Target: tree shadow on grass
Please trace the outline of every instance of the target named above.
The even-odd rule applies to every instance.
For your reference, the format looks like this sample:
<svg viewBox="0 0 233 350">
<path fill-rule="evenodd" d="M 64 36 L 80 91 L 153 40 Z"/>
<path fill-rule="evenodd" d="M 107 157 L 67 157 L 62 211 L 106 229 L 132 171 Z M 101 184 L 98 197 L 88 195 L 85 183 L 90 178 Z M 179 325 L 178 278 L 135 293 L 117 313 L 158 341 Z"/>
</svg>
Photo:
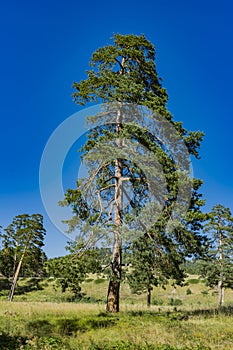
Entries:
<svg viewBox="0 0 233 350">
<path fill-rule="evenodd" d="M 116 321 L 115 319 L 102 318 L 93 318 L 84 318 L 80 319 L 72 318 L 57 319 L 57 320 L 51 322 L 47 320 L 38 320 L 29 322 L 26 327 L 32 336 L 37 336 L 41 337 L 51 335 L 68 336 L 72 336 L 78 333 L 84 333 L 90 330 L 94 330 L 102 328 L 106 328 L 110 327 L 114 325 Z"/>
<path fill-rule="evenodd" d="M 186 312 L 189 316 L 205 316 L 207 317 L 219 315 L 229 316 L 233 316 L 233 306 L 222 306 L 222 307 L 211 309 L 199 309 Z"/>
<path fill-rule="evenodd" d="M 81 291 L 79 294 L 71 296 L 66 298 L 66 302 L 70 302 L 79 303 L 79 302 L 84 303 L 92 303 L 90 304 L 98 303 L 102 303 L 106 302 L 102 299 L 93 297 L 94 296 L 89 296 L 85 293 L 81 293 Z"/>
<path fill-rule="evenodd" d="M 91 319 L 87 320 L 87 324 L 90 328 L 95 330 L 101 328 L 107 328 L 115 325 L 115 324 L 117 320 L 112 318 L 108 318 L 104 319 L 105 318 L 101 319 Z"/>
<path fill-rule="evenodd" d="M 135 317 L 148 316 L 153 316 L 158 315 L 161 313 L 157 311 L 143 310 L 133 310 L 131 311 L 132 310 L 126 312 L 126 313 L 131 316 Z"/>
<path fill-rule="evenodd" d="M 33 336 L 46 336 L 52 333 L 53 331 L 53 325 L 47 320 L 35 320 L 37 321 L 32 321 L 27 323 L 26 328 Z"/>
<path fill-rule="evenodd" d="M 26 338 L 19 336 L 11 336 L 5 333 L 1 333 L 0 336 L 0 349 L 3 350 L 9 350 L 7 349 L 14 350 L 18 350 L 22 347 L 21 346 L 26 344 L 27 338 Z"/>
<path fill-rule="evenodd" d="M 224 316 L 233 316 L 233 306 L 224 306 L 217 308 L 213 308 L 199 309 L 187 311 L 185 310 L 178 310 L 176 307 L 172 310 L 168 311 L 162 310 L 162 309 L 158 311 L 156 310 L 152 311 L 148 310 L 126 311 L 128 315 L 134 317 L 148 317 L 152 316 L 154 318 L 166 319 L 173 320 L 188 320 L 190 316 L 191 317 L 194 316 L 211 317 L 223 315 Z"/>
<path fill-rule="evenodd" d="M 199 316 L 203 318 L 209 318 L 219 316 L 233 316 L 233 306 L 224 306 L 226 307 L 213 308 L 199 309 L 187 311 L 185 310 L 180 310 L 177 312 L 171 312 L 171 318 L 175 320 L 175 319 L 180 320 L 187 320 L 191 317 L 197 317 Z"/>
</svg>

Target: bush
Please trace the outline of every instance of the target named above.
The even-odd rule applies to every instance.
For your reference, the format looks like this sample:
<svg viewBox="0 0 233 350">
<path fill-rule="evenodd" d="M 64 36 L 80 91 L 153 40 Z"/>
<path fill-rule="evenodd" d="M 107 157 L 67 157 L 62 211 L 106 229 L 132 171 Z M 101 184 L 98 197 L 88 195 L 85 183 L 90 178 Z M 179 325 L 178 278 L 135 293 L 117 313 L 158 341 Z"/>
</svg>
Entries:
<svg viewBox="0 0 233 350">
<path fill-rule="evenodd" d="M 84 279 L 86 280 L 84 281 L 88 283 L 93 281 L 95 279 L 91 278 L 86 278 L 88 279 Z"/>
<path fill-rule="evenodd" d="M 67 345 L 64 344 L 62 339 L 58 337 L 48 337 L 38 338 L 36 337 L 29 340 L 28 340 L 26 345 L 22 347 L 20 347 L 20 349 L 25 350 L 67 350 L 71 349 L 69 345 L 65 344 Z"/>
<path fill-rule="evenodd" d="M 200 292 L 204 295 L 208 295 L 208 291 L 206 290 L 204 290 Z"/>
<path fill-rule="evenodd" d="M 188 284 L 197 284 L 201 282 L 201 280 L 199 279 L 189 279 L 188 282 Z"/>
<path fill-rule="evenodd" d="M 151 304 L 154 305 L 163 305 L 163 300 L 157 299 L 153 299 L 155 300 L 152 300 Z"/>
<path fill-rule="evenodd" d="M 172 306 L 179 306 L 183 304 L 182 302 L 183 301 L 179 299 L 175 299 L 171 298 L 169 301 L 169 305 Z"/>
<path fill-rule="evenodd" d="M 90 346 L 88 350 L 113 350 L 111 349 L 118 350 L 178 350 L 178 348 L 170 345 L 160 345 L 144 344 L 146 345 L 140 344 L 134 344 L 131 342 L 126 342 L 122 341 L 122 342 L 113 343 L 109 344 L 104 343 L 98 344 L 94 344 Z"/>
<path fill-rule="evenodd" d="M 106 279 L 102 278 L 98 278 L 100 279 L 96 279 L 94 282 L 94 283 L 99 284 L 100 284 L 106 281 Z"/>
<path fill-rule="evenodd" d="M 186 291 L 186 295 L 191 295 L 192 293 L 191 289 L 189 287 Z"/>
</svg>

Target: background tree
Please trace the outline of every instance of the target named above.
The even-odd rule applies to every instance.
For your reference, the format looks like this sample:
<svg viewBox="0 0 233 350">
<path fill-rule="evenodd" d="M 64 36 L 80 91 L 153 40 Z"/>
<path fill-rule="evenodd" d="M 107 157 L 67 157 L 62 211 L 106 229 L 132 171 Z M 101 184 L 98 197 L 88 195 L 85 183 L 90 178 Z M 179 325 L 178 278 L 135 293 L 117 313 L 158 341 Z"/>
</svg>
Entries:
<svg viewBox="0 0 233 350">
<path fill-rule="evenodd" d="M 17 249 L 15 240 L 10 238 L 9 233 L 2 233 L 2 240 L 0 252 L 0 273 L 7 278 L 11 278 L 14 274 L 16 265 L 18 264 L 19 258 L 19 254 L 16 253 Z M 27 253 L 24 258 L 24 262 L 20 269 L 19 276 L 22 277 L 41 277 L 45 275 L 44 264 L 47 259 L 47 257 L 43 250 L 41 246 L 37 246 L 32 249 L 28 248 Z"/>
<path fill-rule="evenodd" d="M 42 277 L 46 276 L 45 264 L 47 260 L 47 257 L 45 253 L 42 249 L 41 247 L 36 247 L 32 249 L 34 250 L 28 250 L 26 255 L 24 259 L 24 262 L 21 268 L 21 270 L 19 274 L 20 277 Z"/>
<path fill-rule="evenodd" d="M 224 288 L 233 288 L 233 218 L 230 209 L 219 204 L 214 206 L 208 214 L 209 217 L 204 229 L 207 234 L 208 232 L 209 240 L 209 247 L 208 258 L 200 262 L 200 273 L 206 278 L 207 284 L 211 287 L 217 286 L 218 290 L 218 305 L 221 306 L 224 302 Z"/>
<path fill-rule="evenodd" d="M 46 262 L 46 270 L 48 275 L 57 278 L 57 283 L 61 288 L 63 293 L 67 290 L 71 291 L 75 298 L 80 297 L 81 293 L 81 284 L 86 278 L 90 273 L 98 273 L 102 271 L 100 256 L 100 252 L 98 249 L 94 249 L 86 250 L 82 255 L 78 254 L 78 248 L 76 242 L 68 244 L 67 250 L 71 253 L 65 256 L 57 258 L 51 259 Z"/>
<path fill-rule="evenodd" d="M 12 247 L 8 247 L 6 246 L 0 250 L 0 273 L 5 277 L 9 278 L 13 276 L 13 272 L 15 263 L 14 256 L 14 251 Z"/>
<path fill-rule="evenodd" d="M 127 275 L 127 278 L 131 291 L 136 294 L 147 293 L 147 306 L 150 307 L 151 303 L 151 291 L 153 290 L 153 286 L 157 286 L 160 278 L 159 273 L 156 262 L 156 257 L 154 251 L 153 243 L 149 240 L 145 238 L 141 238 L 134 242 L 130 248 L 131 252 L 131 256 L 130 263 Z"/>
<path fill-rule="evenodd" d="M 155 61 L 155 48 L 144 36 L 126 35 L 116 34 L 113 39 L 114 43 L 99 49 L 93 53 L 90 64 L 92 69 L 87 72 L 88 76 L 86 80 L 74 84 L 75 91 L 74 96 L 76 102 L 82 105 L 89 102 L 116 102 L 118 108 L 114 118 L 114 123 L 108 124 L 108 120 L 112 117 L 111 108 L 101 115 L 107 121 L 100 126 L 95 126 L 89 134 L 88 139 L 82 150 L 84 159 L 89 167 L 89 174 L 88 179 L 78 179 L 76 190 L 68 189 L 62 204 L 71 206 L 74 213 L 73 219 L 68 222 L 70 230 L 77 228 L 83 237 L 91 232 L 86 240 L 88 242 L 103 238 L 103 226 L 113 238 L 111 269 L 107 300 L 107 312 L 119 312 L 119 293 L 122 276 L 122 233 L 126 223 L 131 229 L 140 230 L 148 235 L 147 229 L 141 225 L 134 227 L 134 219 L 149 200 L 149 186 L 144 170 L 137 165 L 137 159 L 128 159 L 123 155 L 99 165 L 98 161 L 99 155 L 97 151 L 98 147 L 109 142 L 121 149 L 127 148 L 124 139 L 128 139 L 135 144 L 139 143 L 155 155 L 160 162 L 167 185 L 167 192 L 164 198 L 159 190 L 159 179 L 155 202 L 164 207 L 158 231 L 154 230 L 154 240 L 161 235 L 165 235 L 165 227 L 170 219 L 178 194 L 178 178 L 180 173 L 187 173 L 187 164 L 183 163 L 183 169 L 177 169 L 170 154 L 161 143 L 160 137 L 136 125 L 124 124 L 124 118 L 127 113 L 127 103 L 146 106 L 170 122 L 186 145 L 190 154 L 198 157 L 198 149 L 203 136 L 201 132 L 187 132 L 180 123 L 174 121 L 166 106 L 168 98 L 166 90 L 162 86 L 156 70 Z M 184 241 L 183 247 L 188 246 L 187 235 L 182 236 L 186 229 L 180 227 L 174 231 L 168 240 L 174 243 L 173 248 L 179 250 L 179 242 Z M 131 198 L 128 198 L 125 186 L 127 180 L 131 185 Z M 200 242 L 200 237 L 194 233 L 192 239 L 195 243 L 195 248 Z M 195 191 L 198 191 L 201 182 L 195 181 Z M 192 221 L 191 215 L 196 211 L 190 211 L 188 221 Z M 129 202 L 124 208 L 124 195 Z M 106 154 L 110 150 L 106 147 Z M 198 202 L 194 205 L 199 208 Z M 198 214 L 195 219 L 198 223 Z M 122 108 L 122 102 L 126 108 Z"/>
<path fill-rule="evenodd" d="M 182 285 L 185 277 L 187 276 L 184 268 L 184 264 L 187 257 L 194 259 L 205 256 L 206 252 L 206 237 L 201 234 L 203 223 L 207 216 L 202 213 L 200 209 L 204 203 L 197 191 L 199 184 L 199 180 L 193 180 L 193 187 L 192 200 L 185 219 L 183 219 L 183 225 L 175 228 L 173 238 L 170 232 L 167 234 L 163 223 L 164 216 L 161 217 L 147 235 L 134 242 L 127 248 L 131 250 L 131 256 L 130 261 L 132 265 L 127 276 L 131 290 L 135 293 L 140 293 L 147 292 L 147 305 L 150 306 L 151 302 L 151 292 L 154 286 L 160 286 L 165 287 L 172 280 L 173 285 Z"/>
<path fill-rule="evenodd" d="M 45 276 L 45 272 L 44 265 L 47 259 L 45 252 L 39 247 L 32 250 L 28 250 L 24 258 L 24 262 L 21 268 L 19 273 L 19 277 L 41 277 Z M 3 276 L 7 278 L 11 278 L 14 274 L 15 269 L 15 265 L 17 265 L 19 256 L 15 255 L 15 251 L 13 246 L 9 246 L 5 245 L 0 251 L 0 272 Z"/>
<path fill-rule="evenodd" d="M 196 275 L 200 274 L 200 259 L 192 258 L 194 259 L 187 259 L 181 266 L 185 272 L 186 274 L 191 275 Z"/>
<path fill-rule="evenodd" d="M 0 255 L 0 272 L 3 276 L 8 277 L 12 276 L 13 275 L 14 257 L 13 249 L 10 245 L 9 247 L 9 243 L 5 236 L 4 232 L 3 231 L 1 226 L 0 228 L 0 239 L 1 244 Z"/>
<path fill-rule="evenodd" d="M 9 301 L 12 301 L 16 284 L 20 273 L 23 262 L 29 251 L 32 258 L 34 254 L 34 258 L 39 252 L 39 256 L 41 253 L 41 249 L 44 244 L 43 242 L 46 231 L 43 225 L 43 216 L 39 214 L 33 214 L 31 215 L 25 214 L 14 217 L 12 223 L 3 231 L 6 231 L 2 235 L 3 255 L 9 257 L 12 253 L 13 261 L 13 278 L 11 288 L 9 295 Z M 12 257 L 10 261 L 8 262 L 12 261 Z M 33 265 L 33 259 L 32 262 Z"/>
</svg>

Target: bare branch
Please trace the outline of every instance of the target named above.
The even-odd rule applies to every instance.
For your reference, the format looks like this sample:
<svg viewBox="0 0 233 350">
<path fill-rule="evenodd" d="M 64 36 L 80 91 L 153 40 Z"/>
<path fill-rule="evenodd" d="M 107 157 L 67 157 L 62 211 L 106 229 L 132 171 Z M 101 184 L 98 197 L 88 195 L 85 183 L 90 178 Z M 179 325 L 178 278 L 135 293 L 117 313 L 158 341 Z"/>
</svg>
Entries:
<svg viewBox="0 0 233 350">
<path fill-rule="evenodd" d="M 113 176 L 103 182 L 104 183 L 106 183 L 113 179 L 117 179 L 115 178 L 117 177 Z"/>
<path fill-rule="evenodd" d="M 86 192 L 91 185 L 97 175 L 102 169 L 103 168 L 109 165 L 110 163 L 110 162 L 108 163 L 103 164 L 105 165 L 100 165 L 96 171 L 92 176 L 83 186 L 83 191 L 85 187 L 87 187 L 86 190 Z M 81 190 L 81 185 L 80 188 Z"/>
<path fill-rule="evenodd" d="M 108 201 L 108 204 L 103 208 L 106 209 L 110 206 L 109 205 L 116 199 L 113 197 L 112 197 L 111 200 Z"/>
<path fill-rule="evenodd" d="M 122 57 L 122 61 L 120 62 L 121 61 L 116 58 L 115 57 L 115 61 L 119 64 L 120 68 L 120 74 L 123 75 L 124 73 L 125 68 L 124 65 L 127 60 L 127 58 L 126 57 Z"/>
<path fill-rule="evenodd" d="M 127 177 L 121 177 L 120 180 L 121 182 L 125 181 L 129 181 L 133 178 Z"/>
<path fill-rule="evenodd" d="M 115 184 L 111 184 L 98 190 L 99 193 L 102 192 L 102 191 L 112 187 L 115 187 L 117 185 Z"/>
<path fill-rule="evenodd" d="M 110 206 L 110 208 L 108 214 L 108 222 L 109 224 L 110 220 L 112 220 L 112 216 L 113 204 L 114 206 L 113 200 Z"/>
</svg>

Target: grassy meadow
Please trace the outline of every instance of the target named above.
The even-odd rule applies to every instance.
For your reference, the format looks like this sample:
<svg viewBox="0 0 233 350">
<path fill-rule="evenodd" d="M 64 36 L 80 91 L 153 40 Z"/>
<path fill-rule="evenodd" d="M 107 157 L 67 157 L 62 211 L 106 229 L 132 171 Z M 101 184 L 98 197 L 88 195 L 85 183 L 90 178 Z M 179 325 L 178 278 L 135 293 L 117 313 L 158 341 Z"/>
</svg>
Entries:
<svg viewBox="0 0 233 350">
<path fill-rule="evenodd" d="M 38 349 L 45 350 L 84 349 L 95 350 L 99 349 L 138 350 L 154 349 L 163 350 L 174 350 L 183 349 L 196 350 L 219 349 L 229 350 L 233 348 L 233 291 L 225 290 L 225 306 L 218 311 L 217 306 L 217 295 L 215 290 L 211 290 L 206 287 L 203 281 L 194 276 L 189 277 L 185 286 L 175 288 L 169 284 L 165 290 L 159 287 L 154 289 L 152 293 L 152 304 L 149 311 L 146 306 L 146 294 L 138 295 L 132 295 L 127 284 L 122 283 L 121 294 L 121 310 L 119 314 L 111 315 L 105 313 L 105 303 L 107 287 L 107 281 L 103 278 L 90 277 L 82 286 L 83 296 L 81 300 L 73 300 L 70 292 L 62 293 L 53 279 L 36 280 L 30 279 L 20 279 L 13 303 L 8 303 L 6 285 L 1 280 L 0 305 L 0 350 L 23 350 Z"/>
</svg>

